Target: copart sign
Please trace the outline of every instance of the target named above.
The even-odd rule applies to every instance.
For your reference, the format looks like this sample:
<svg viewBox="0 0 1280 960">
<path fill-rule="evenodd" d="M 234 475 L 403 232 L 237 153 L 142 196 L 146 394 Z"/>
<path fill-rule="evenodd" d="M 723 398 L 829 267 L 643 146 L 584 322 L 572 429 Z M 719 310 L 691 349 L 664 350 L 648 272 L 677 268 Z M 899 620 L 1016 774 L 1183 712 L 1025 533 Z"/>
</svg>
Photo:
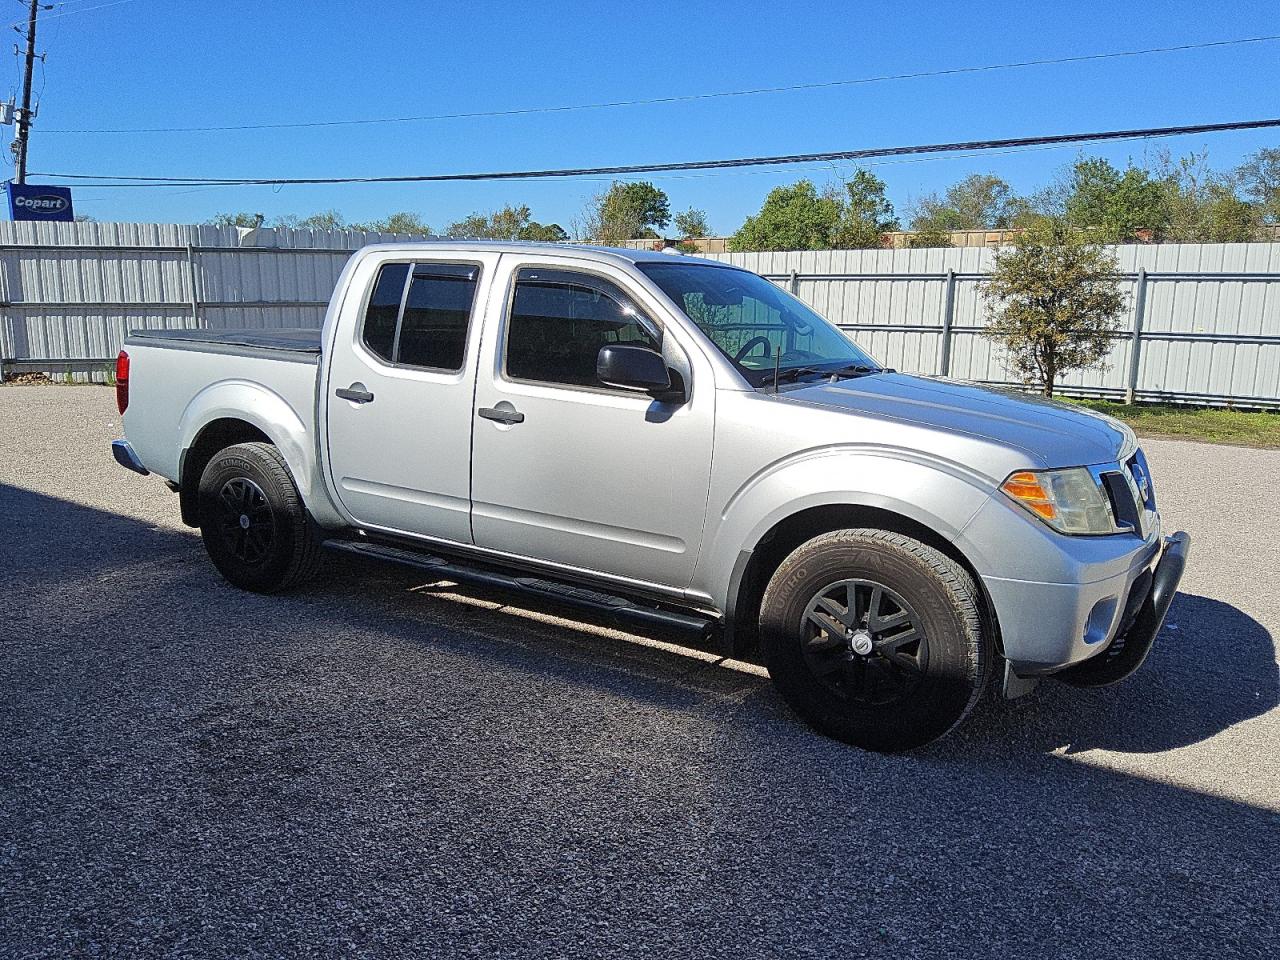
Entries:
<svg viewBox="0 0 1280 960">
<path fill-rule="evenodd" d="M 71 191 L 68 187 L 7 183 L 6 188 L 10 217 L 16 221 L 74 221 Z"/>
</svg>

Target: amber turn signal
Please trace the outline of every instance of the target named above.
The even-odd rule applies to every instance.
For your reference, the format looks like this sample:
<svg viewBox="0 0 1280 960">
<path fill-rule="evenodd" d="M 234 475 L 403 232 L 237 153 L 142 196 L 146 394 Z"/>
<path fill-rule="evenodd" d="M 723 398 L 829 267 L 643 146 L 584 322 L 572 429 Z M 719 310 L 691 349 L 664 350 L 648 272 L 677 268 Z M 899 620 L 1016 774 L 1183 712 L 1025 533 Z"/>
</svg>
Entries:
<svg viewBox="0 0 1280 960">
<path fill-rule="evenodd" d="M 1013 473 L 1002 486 L 1004 492 L 1044 519 L 1051 520 L 1056 517 L 1057 512 L 1051 497 L 1036 474 L 1028 471 Z"/>
</svg>

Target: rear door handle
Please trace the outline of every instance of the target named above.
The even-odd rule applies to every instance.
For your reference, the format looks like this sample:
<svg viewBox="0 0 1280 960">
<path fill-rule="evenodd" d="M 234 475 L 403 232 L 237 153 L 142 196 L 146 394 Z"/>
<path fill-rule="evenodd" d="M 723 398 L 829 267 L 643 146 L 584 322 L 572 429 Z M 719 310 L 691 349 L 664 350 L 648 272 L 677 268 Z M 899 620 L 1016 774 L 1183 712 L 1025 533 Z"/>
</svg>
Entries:
<svg viewBox="0 0 1280 960">
<path fill-rule="evenodd" d="M 339 398 L 362 404 L 374 401 L 374 394 L 368 391 L 362 383 L 356 382 L 345 388 L 339 388 L 335 390 L 335 395 Z"/>
<path fill-rule="evenodd" d="M 478 413 L 480 417 L 502 423 L 510 424 L 521 423 L 525 420 L 525 415 L 508 406 L 502 407 L 479 408 Z"/>
</svg>

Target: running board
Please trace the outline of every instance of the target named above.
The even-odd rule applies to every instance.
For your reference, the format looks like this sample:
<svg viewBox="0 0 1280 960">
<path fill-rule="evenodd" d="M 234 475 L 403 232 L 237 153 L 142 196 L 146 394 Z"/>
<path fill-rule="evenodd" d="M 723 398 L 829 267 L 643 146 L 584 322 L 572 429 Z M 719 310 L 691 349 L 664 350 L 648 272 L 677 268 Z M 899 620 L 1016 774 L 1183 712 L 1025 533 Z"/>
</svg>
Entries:
<svg viewBox="0 0 1280 960">
<path fill-rule="evenodd" d="M 493 588 L 521 595 L 549 600 L 608 615 L 617 621 L 691 632 L 706 636 L 714 622 L 709 618 L 646 605 L 618 596 L 582 587 L 532 576 L 516 576 L 481 567 L 470 566 L 434 555 L 382 544 L 330 539 L 323 544 L 329 550 L 411 567 L 426 571 L 439 578 Z"/>
</svg>

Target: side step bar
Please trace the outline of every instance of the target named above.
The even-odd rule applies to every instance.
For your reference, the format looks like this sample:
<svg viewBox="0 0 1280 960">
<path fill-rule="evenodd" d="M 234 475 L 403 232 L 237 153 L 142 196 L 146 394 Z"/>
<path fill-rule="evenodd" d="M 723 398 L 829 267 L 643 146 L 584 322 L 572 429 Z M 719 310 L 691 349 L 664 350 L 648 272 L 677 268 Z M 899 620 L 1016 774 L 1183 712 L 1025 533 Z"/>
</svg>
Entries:
<svg viewBox="0 0 1280 960">
<path fill-rule="evenodd" d="M 549 600 L 605 614 L 617 621 L 691 632 L 705 637 L 711 630 L 715 622 L 709 618 L 646 605 L 621 597 L 586 588 L 531 576 L 515 576 L 482 567 L 471 566 L 434 555 L 382 544 L 331 539 L 323 544 L 326 548 L 334 551 L 421 569 L 439 578 L 493 588 L 525 596 Z"/>
</svg>

